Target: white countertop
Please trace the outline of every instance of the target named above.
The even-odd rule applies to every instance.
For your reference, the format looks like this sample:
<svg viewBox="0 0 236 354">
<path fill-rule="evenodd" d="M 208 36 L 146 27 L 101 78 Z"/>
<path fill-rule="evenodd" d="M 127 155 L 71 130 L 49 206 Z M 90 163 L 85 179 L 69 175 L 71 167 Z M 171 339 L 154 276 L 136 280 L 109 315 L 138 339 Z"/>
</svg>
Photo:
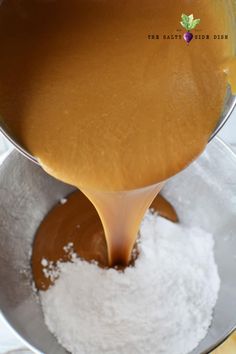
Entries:
<svg viewBox="0 0 236 354">
<path fill-rule="evenodd" d="M 16 338 L 14 334 L 11 331 L 3 322 L 0 314 L 0 354 L 12 353 L 27 354 L 31 352 L 27 348 L 23 351 L 13 351 L 11 350 L 22 348 L 23 346 L 20 340 Z M 236 149 L 236 109 L 226 124 L 221 131 L 218 136 L 220 136 L 226 143 L 231 144 L 233 149 Z M 12 148 L 11 146 L 5 139 L 1 134 L 0 136 L 0 164 L 6 157 L 9 152 Z"/>
</svg>

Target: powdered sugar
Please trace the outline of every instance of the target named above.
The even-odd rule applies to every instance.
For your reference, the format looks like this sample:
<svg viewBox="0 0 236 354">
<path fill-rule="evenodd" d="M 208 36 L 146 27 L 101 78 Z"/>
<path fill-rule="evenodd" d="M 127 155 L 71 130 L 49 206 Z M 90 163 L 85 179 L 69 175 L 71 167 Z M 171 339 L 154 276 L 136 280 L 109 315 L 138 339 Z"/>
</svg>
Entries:
<svg viewBox="0 0 236 354">
<path fill-rule="evenodd" d="M 43 267 L 47 267 L 49 262 L 48 261 L 48 260 L 44 258 L 41 260 L 41 264 Z"/>
<path fill-rule="evenodd" d="M 60 271 L 57 264 L 56 266 L 53 261 L 48 261 L 44 259 L 42 260 L 44 264 L 43 265 L 41 261 L 41 263 L 43 267 L 43 273 L 46 279 L 47 278 L 49 278 L 53 283 L 59 276 Z M 45 261 L 47 261 L 47 265 L 46 263 Z"/>
<path fill-rule="evenodd" d="M 60 204 L 65 205 L 63 204 L 67 203 L 67 198 L 61 198 L 60 200 Z"/>
<path fill-rule="evenodd" d="M 213 250 L 214 243 L 211 235 L 198 228 L 188 228 L 175 224 L 148 212 L 141 226 L 141 237 L 139 247 L 140 253 L 134 267 L 129 267 L 123 272 L 119 272 L 113 269 L 108 270 L 99 268 L 96 264 L 90 264 L 77 258 L 67 263 L 58 263 L 56 271 L 56 282 L 48 291 L 40 293 L 41 300 L 47 326 L 57 337 L 59 342 L 73 354 L 99 354 L 103 353 L 116 354 L 186 354 L 196 347 L 206 334 L 212 318 L 212 312 L 216 301 L 220 283 L 214 259 Z"/>
</svg>

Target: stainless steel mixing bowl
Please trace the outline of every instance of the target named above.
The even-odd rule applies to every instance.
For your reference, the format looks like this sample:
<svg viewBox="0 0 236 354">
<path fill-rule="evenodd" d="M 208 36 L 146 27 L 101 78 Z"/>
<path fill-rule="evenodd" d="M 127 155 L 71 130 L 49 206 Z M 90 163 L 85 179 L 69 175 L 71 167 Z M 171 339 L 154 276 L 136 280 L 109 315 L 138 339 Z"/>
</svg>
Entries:
<svg viewBox="0 0 236 354">
<path fill-rule="evenodd" d="M 73 188 L 56 180 L 48 175 L 38 166 L 33 163 L 14 150 L 0 168 L 0 289 L 0 308 L 6 320 L 19 336 L 35 353 L 58 354 L 65 354 L 66 352 L 57 342 L 44 323 L 42 312 L 37 296 L 33 290 L 31 273 L 30 256 L 33 239 L 39 224 L 54 204 L 71 192 Z M 225 339 L 236 326 L 236 279 L 235 275 L 236 267 L 236 157 L 230 149 L 218 139 L 214 139 L 208 146 L 204 154 L 188 168 L 169 181 L 164 189 L 164 193 L 175 206 L 182 222 L 188 225 L 199 225 L 215 235 L 215 254 L 222 283 L 218 301 L 214 312 L 212 324 L 206 337 L 191 354 L 207 353 Z"/>
</svg>

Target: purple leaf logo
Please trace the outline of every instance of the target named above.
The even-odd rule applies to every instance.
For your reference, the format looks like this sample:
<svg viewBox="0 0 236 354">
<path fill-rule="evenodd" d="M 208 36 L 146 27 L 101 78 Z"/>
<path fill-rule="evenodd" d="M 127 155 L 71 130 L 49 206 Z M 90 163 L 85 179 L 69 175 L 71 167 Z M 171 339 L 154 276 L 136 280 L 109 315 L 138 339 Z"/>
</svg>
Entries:
<svg viewBox="0 0 236 354">
<path fill-rule="evenodd" d="M 200 23 L 200 19 L 194 19 L 194 18 L 193 14 L 189 15 L 182 14 L 181 19 L 180 25 L 181 23 L 182 27 L 184 27 L 187 32 L 185 33 L 183 37 L 187 44 L 189 45 L 193 38 L 193 33 L 192 35 L 191 30 L 195 29 L 198 24 Z"/>
</svg>

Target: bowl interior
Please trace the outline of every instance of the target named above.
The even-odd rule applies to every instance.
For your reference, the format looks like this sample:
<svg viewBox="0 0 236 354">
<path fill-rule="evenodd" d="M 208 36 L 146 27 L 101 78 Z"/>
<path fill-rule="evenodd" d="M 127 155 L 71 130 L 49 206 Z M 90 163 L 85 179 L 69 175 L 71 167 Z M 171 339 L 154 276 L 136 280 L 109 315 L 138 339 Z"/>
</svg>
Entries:
<svg viewBox="0 0 236 354">
<path fill-rule="evenodd" d="M 0 220 L 0 308 L 8 323 L 31 348 L 36 353 L 65 354 L 66 352 L 57 342 L 44 323 L 42 312 L 37 296 L 33 290 L 32 285 L 30 258 L 32 244 L 36 230 L 44 217 L 53 206 L 62 198 L 72 192 L 74 188 L 58 181 L 48 175 L 38 166 L 34 164 L 14 150 L 0 169 L 0 203 L 1 207 Z M 229 148 L 218 139 L 214 139 L 209 145 L 201 157 L 189 167 L 170 180 L 166 185 L 163 192 L 176 208 L 182 222 L 188 225 L 199 225 L 208 231 L 214 234 L 216 259 L 221 279 L 221 288 L 218 301 L 214 312 L 213 321 L 206 337 L 191 354 L 207 353 L 227 337 L 236 324 L 236 316 L 232 309 L 236 309 L 236 281 L 234 273 L 236 266 L 236 197 L 236 157 Z"/>
</svg>

